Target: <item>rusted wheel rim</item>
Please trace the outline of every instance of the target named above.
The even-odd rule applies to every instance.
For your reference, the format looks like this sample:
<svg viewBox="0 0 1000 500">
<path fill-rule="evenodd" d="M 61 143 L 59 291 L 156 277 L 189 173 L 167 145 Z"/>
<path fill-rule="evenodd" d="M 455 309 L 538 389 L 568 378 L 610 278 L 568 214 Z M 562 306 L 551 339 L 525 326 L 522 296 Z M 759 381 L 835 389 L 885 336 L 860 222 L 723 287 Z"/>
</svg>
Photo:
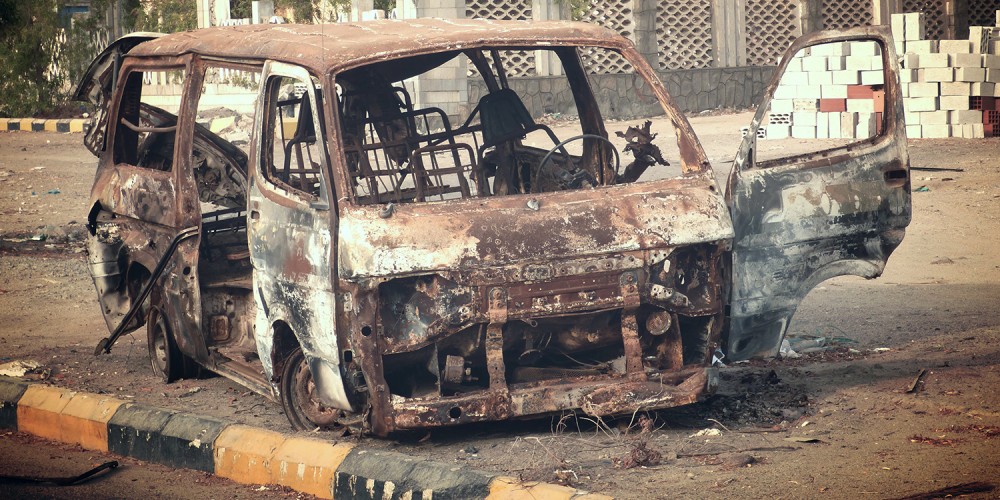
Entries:
<svg viewBox="0 0 1000 500">
<path fill-rule="evenodd" d="M 308 421 L 319 427 L 335 426 L 341 416 L 341 410 L 324 406 L 314 395 L 316 387 L 307 364 L 303 360 L 299 365 L 294 373 L 293 388 L 294 397 L 298 408 Z"/>
<path fill-rule="evenodd" d="M 153 331 L 153 346 L 151 360 L 154 369 L 160 374 L 166 374 L 168 370 L 169 358 L 166 332 L 163 326 L 161 315 L 156 315 L 156 322 L 152 325 Z"/>
</svg>

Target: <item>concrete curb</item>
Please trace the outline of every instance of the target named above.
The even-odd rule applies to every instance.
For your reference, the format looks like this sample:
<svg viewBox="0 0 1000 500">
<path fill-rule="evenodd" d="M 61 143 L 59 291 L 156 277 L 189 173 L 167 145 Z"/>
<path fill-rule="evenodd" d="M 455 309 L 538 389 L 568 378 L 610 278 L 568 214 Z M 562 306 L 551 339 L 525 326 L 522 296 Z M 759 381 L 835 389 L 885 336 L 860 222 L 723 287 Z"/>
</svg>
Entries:
<svg viewBox="0 0 1000 500">
<path fill-rule="evenodd" d="M 20 118 L 0 118 L 0 131 L 20 131 L 43 132 L 78 133 L 82 133 L 89 124 L 90 119 L 81 118 L 79 119 L 42 119 Z"/>
<path fill-rule="evenodd" d="M 527 482 L 451 464 L 422 459 L 388 451 L 363 450 L 352 444 L 294 436 L 185 413 L 129 403 L 106 396 L 73 391 L 40 384 L 29 384 L 16 379 L 0 376 L 0 429 L 10 429 L 65 443 L 170 466 L 204 471 L 244 484 L 278 484 L 323 498 L 400 499 L 426 498 L 445 499 L 485 498 L 494 499 L 606 499 L 610 497 L 552 484 Z"/>
</svg>

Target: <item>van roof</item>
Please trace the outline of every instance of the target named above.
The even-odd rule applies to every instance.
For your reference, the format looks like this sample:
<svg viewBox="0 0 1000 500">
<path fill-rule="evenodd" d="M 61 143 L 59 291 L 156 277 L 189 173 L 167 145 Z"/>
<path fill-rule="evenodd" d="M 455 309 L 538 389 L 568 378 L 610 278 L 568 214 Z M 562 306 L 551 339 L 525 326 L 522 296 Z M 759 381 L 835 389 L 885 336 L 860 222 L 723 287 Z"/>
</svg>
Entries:
<svg viewBox="0 0 1000 500">
<path fill-rule="evenodd" d="M 495 45 L 529 46 L 588 45 L 622 48 L 631 42 L 611 30 L 587 23 L 566 21 L 541 21 L 453 20 L 421 18 L 410 20 L 382 20 L 363 22 L 313 25 L 299 24 L 263 24 L 208 28 L 171 34 L 140 44 L 129 52 L 129 56 L 174 56 L 191 53 L 207 56 L 246 59 L 273 60 L 296 64 L 312 69 L 319 73 L 369 60 L 387 59 L 436 50 L 454 50 Z"/>
</svg>

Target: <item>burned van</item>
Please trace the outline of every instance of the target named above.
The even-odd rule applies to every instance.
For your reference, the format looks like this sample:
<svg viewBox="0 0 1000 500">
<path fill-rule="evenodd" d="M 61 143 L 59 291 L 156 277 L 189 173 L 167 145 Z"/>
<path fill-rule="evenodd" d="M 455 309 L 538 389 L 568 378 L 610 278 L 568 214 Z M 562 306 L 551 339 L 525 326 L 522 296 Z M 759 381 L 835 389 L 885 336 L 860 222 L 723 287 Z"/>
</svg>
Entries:
<svg viewBox="0 0 1000 500">
<path fill-rule="evenodd" d="M 97 103 L 99 112 L 84 142 L 100 158 L 88 215 L 90 268 L 110 335 L 97 348 L 108 353 L 120 334 L 145 328 L 153 367 L 167 382 L 208 369 L 280 402 L 295 428 L 352 426 L 379 435 L 401 430 L 577 411 L 599 416 L 685 405 L 714 390 L 718 361 L 774 355 L 799 301 L 819 282 L 838 275 L 879 276 L 910 220 L 908 161 L 894 46 L 881 27 L 808 35 L 791 46 L 741 143 L 724 193 L 695 134 L 646 60 L 618 33 L 583 23 L 419 19 L 331 25 L 237 26 L 165 35 L 135 33 L 116 42 L 94 62 L 76 97 Z M 769 158 L 761 153 L 762 132 L 783 121 L 783 75 L 803 71 L 802 61 L 831 47 L 860 44 L 877 59 L 883 108 L 870 132 L 849 138 L 826 138 L 814 152 Z M 641 122 L 612 134 L 604 116 L 641 98 L 619 92 L 593 66 L 610 62 L 628 69 L 649 115 L 665 115 L 659 130 Z"/>
</svg>

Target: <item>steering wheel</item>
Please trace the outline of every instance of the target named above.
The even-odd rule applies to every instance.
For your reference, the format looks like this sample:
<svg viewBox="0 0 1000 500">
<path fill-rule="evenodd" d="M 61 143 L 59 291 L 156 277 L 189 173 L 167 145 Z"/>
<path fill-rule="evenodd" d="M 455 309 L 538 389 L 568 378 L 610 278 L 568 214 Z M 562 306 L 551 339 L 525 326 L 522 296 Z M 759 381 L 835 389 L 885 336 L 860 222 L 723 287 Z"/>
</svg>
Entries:
<svg viewBox="0 0 1000 500">
<path fill-rule="evenodd" d="M 614 155 L 614 168 L 616 175 L 620 167 L 620 157 L 618 152 L 613 143 L 607 138 L 603 136 L 595 134 L 583 134 L 571 137 L 560 142 L 554 146 L 548 151 L 539 164 L 532 179 L 532 192 L 536 192 L 537 180 L 544 167 L 549 161 L 552 156 L 556 151 L 561 149 L 566 157 L 568 162 L 569 156 L 564 147 L 568 143 L 584 139 L 596 139 L 604 142 L 609 145 Z"/>
</svg>

